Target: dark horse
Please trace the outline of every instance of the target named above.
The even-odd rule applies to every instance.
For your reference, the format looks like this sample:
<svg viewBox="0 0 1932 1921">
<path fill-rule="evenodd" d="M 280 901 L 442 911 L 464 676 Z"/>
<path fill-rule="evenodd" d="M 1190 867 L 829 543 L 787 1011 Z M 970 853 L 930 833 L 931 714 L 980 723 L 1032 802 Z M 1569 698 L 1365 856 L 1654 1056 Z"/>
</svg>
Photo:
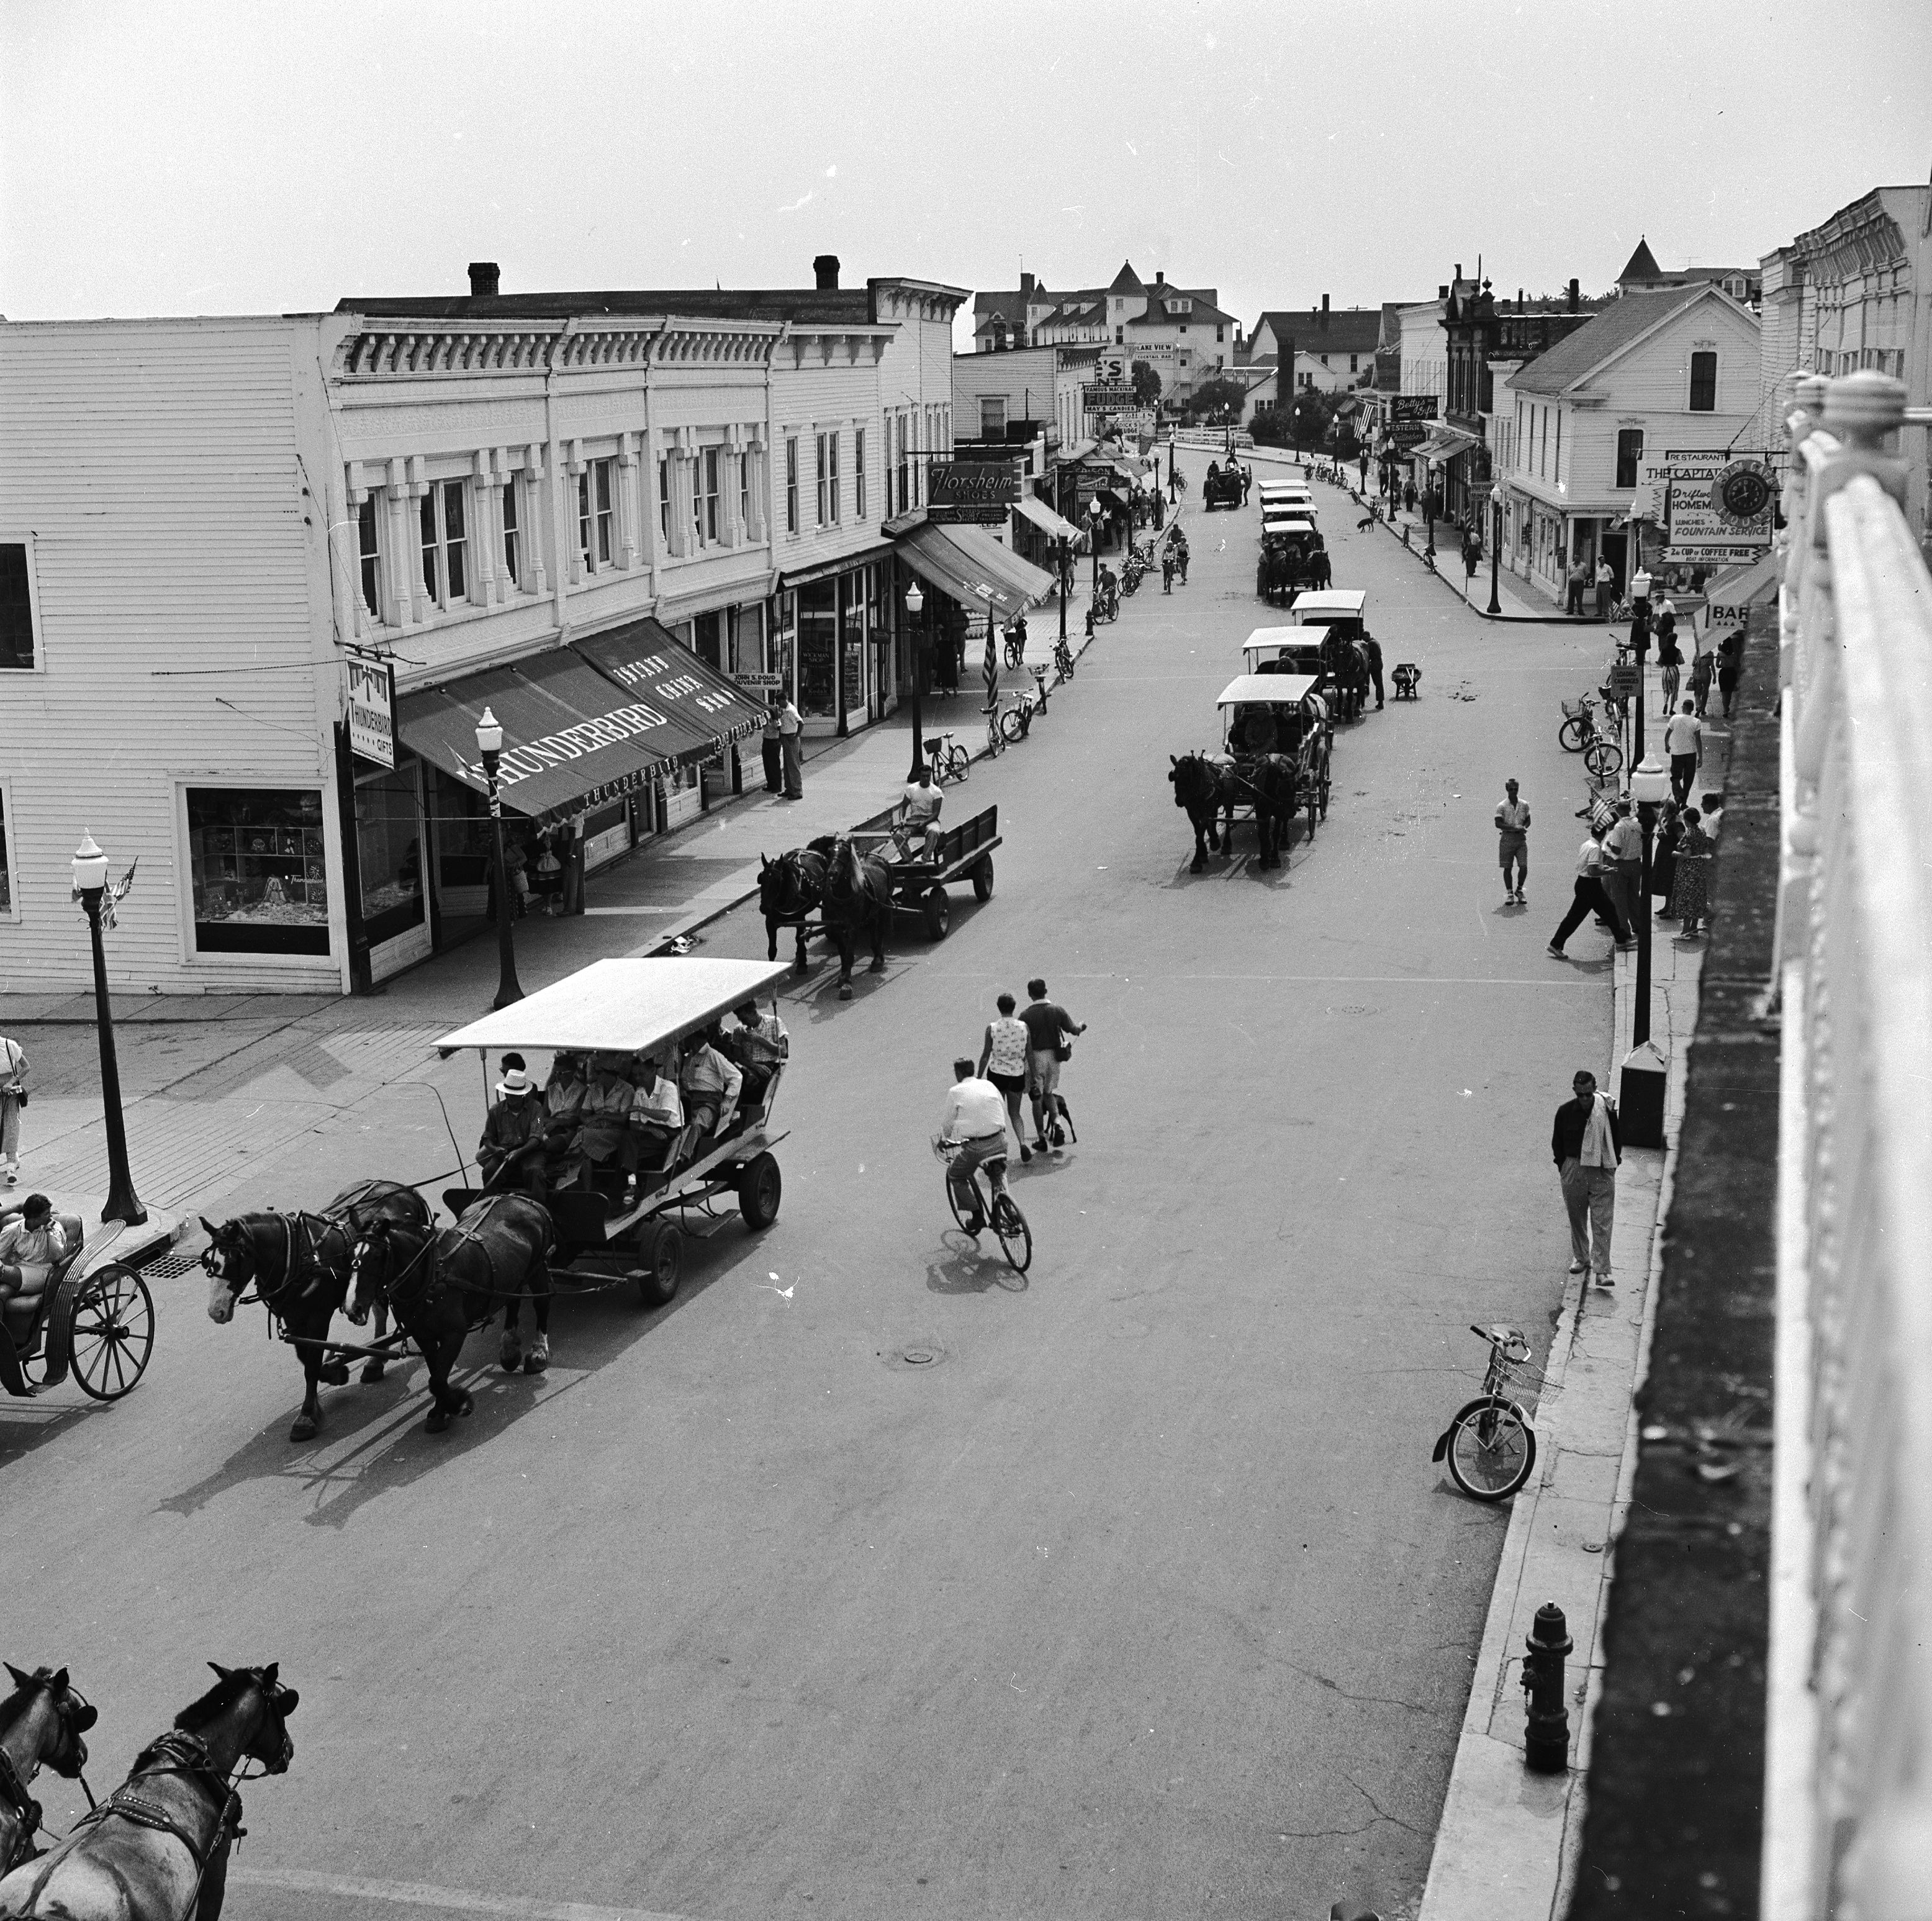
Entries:
<svg viewBox="0 0 1932 1921">
<path fill-rule="evenodd" d="M 1331 626 L 1327 630 L 1320 647 L 1320 659 L 1334 687 L 1338 718 L 1352 722 L 1360 718 L 1370 685 L 1370 676 L 1366 652 L 1358 642 L 1344 635 Z"/>
<path fill-rule="evenodd" d="M 216 1669 L 218 1684 L 176 1716 L 173 1725 L 140 1753 L 123 1786 L 76 1823 L 65 1841 L 0 1879 L 0 1916 L 6 1921 L 218 1921 L 223 1903 L 230 1852 L 243 1812 L 231 1781 L 245 1761 L 255 1760 L 267 1774 L 286 1772 L 294 1751 L 285 1724 L 298 1705 L 297 1692 L 278 1683 L 277 1663 L 262 1668 Z"/>
<path fill-rule="evenodd" d="M 1232 839 L 1232 818 L 1236 794 L 1232 769 L 1198 752 L 1179 757 L 1171 756 L 1170 781 L 1174 785 L 1175 805 L 1186 812 L 1194 830 L 1195 852 L 1190 872 L 1198 874 L 1205 870 L 1208 852 L 1221 852 L 1223 837 L 1217 826 L 1217 815 L 1227 815 L 1228 839 Z"/>
<path fill-rule="evenodd" d="M 760 854 L 759 884 L 760 908 L 766 922 L 768 938 L 768 960 L 776 960 L 780 926 L 794 926 L 797 929 L 795 970 L 801 974 L 807 968 L 806 922 L 812 912 L 821 908 L 827 857 L 834 843 L 827 836 L 802 848 L 793 849 L 770 861 Z"/>
<path fill-rule="evenodd" d="M 346 1299 L 353 1242 L 373 1220 L 384 1218 L 428 1227 L 431 1211 L 416 1190 L 388 1181 L 359 1183 L 334 1197 L 320 1214 L 250 1213 L 214 1226 L 202 1217 L 200 1223 L 212 1238 L 201 1263 L 212 1280 L 208 1308 L 211 1319 L 225 1325 L 250 1283 L 272 1317 L 281 1321 L 304 1366 L 307 1392 L 288 1438 L 296 1443 L 314 1437 L 322 1419 L 317 1384 L 346 1385 L 347 1363 L 326 1361 L 323 1346 L 332 1318 Z M 385 1370 L 382 1360 L 371 1358 L 361 1372 L 364 1382 L 380 1381 Z M 378 1336 L 387 1332 L 386 1313 L 376 1324 Z"/>
<path fill-rule="evenodd" d="M 1287 846 L 1298 800 L 1295 763 L 1288 755 L 1272 752 L 1239 761 L 1233 776 L 1239 790 L 1246 791 L 1253 806 L 1259 844 L 1258 866 L 1262 869 L 1280 868 Z"/>
<path fill-rule="evenodd" d="M 886 968 L 885 938 L 892 911 L 891 867 L 883 859 L 860 855 L 850 836 L 837 837 L 826 859 L 822 916 L 826 932 L 837 944 L 841 958 L 839 998 L 853 998 L 851 980 L 856 936 L 869 933 L 873 951 L 869 971 L 880 974 Z"/>
<path fill-rule="evenodd" d="M 65 1667 L 56 1672 L 42 1666 L 30 1676 L 9 1663 L 5 1667 L 15 1685 L 12 1694 L 0 1703 L 0 1877 L 37 1855 L 34 1841 L 41 1824 L 41 1809 L 28 1791 L 42 1765 L 70 1779 L 79 1777 L 88 1757 L 82 1734 L 96 1721 L 96 1709 L 71 1688 Z"/>
<path fill-rule="evenodd" d="M 455 1226 L 434 1235 L 424 1228 L 379 1218 L 353 1247 L 347 1313 L 358 1320 L 372 1302 L 386 1300 L 427 1363 L 432 1403 L 425 1430 L 442 1433 L 453 1415 L 470 1415 L 474 1403 L 468 1391 L 450 1387 L 449 1376 L 470 1329 L 488 1325 L 500 1305 L 506 1312 L 502 1364 L 507 1372 L 517 1366 L 515 1325 L 523 1294 L 531 1295 L 538 1328 L 525 1370 L 541 1373 L 549 1362 L 548 1333 L 551 1284 L 547 1258 L 558 1243 L 548 1210 L 524 1196 L 504 1193 L 480 1199 L 466 1209 Z"/>
</svg>

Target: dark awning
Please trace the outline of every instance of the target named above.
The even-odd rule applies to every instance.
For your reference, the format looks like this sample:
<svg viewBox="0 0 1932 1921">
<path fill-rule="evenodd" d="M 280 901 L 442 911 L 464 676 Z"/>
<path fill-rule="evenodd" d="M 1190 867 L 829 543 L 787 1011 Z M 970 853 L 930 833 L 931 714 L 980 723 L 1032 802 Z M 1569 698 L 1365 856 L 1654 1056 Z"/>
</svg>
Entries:
<svg viewBox="0 0 1932 1921">
<path fill-rule="evenodd" d="M 903 536 L 898 545 L 901 556 L 920 576 L 962 604 L 981 613 L 995 613 L 1010 620 L 1044 597 L 1054 587 L 1053 577 L 1006 550 L 982 530 L 969 525 L 943 527 L 929 523 Z"/>
<path fill-rule="evenodd" d="M 422 758 L 478 792 L 488 791 L 474 731 L 486 707 L 505 731 L 499 782 L 505 803 L 542 826 L 632 791 L 663 769 L 670 757 L 650 739 L 659 716 L 643 700 L 627 695 L 567 650 L 557 650 L 403 698 L 398 724 L 404 741 Z"/>
<path fill-rule="evenodd" d="M 892 548 L 890 539 L 883 539 L 856 552 L 780 573 L 776 591 L 785 593 L 890 557 Z"/>
<path fill-rule="evenodd" d="M 761 728 L 766 715 L 761 704 L 680 641 L 657 621 L 647 617 L 608 631 L 574 639 L 571 647 L 632 699 L 644 702 L 666 726 L 664 752 L 682 762 L 709 758 L 725 746 Z M 674 730 L 692 745 L 674 753 L 668 743 Z"/>
</svg>

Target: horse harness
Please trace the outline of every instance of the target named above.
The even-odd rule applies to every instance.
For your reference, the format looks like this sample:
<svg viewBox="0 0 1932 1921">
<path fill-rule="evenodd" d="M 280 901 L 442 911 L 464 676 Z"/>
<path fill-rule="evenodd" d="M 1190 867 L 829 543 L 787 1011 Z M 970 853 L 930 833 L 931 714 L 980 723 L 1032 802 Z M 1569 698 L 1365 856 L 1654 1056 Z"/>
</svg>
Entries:
<svg viewBox="0 0 1932 1921">
<path fill-rule="evenodd" d="M 208 1765 L 206 1745 L 197 1736 L 177 1728 L 162 1735 L 136 1762 L 136 1775 L 165 1772 L 183 1776 L 218 1805 L 220 1812 L 204 1847 L 166 1807 L 139 1793 L 127 1783 L 75 1823 L 70 1840 L 88 1827 L 115 1817 L 148 1830 L 170 1835 L 184 1845 L 196 1868 L 194 1902 L 211 1863 L 248 1831 L 241 1824 L 242 1803 L 226 1778 L 215 1773 Z M 145 1765 L 158 1758 L 173 1763 L 164 1768 Z"/>
<path fill-rule="evenodd" d="M 0 1745 L 0 1798 L 15 1814 L 20 1825 L 9 1854 L 0 1859 L 0 1878 L 28 1860 L 35 1858 L 41 1851 L 34 1847 L 34 1837 L 44 1825 L 44 1811 L 40 1804 L 31 1796 L 10 1754 Z"/>
</svg>

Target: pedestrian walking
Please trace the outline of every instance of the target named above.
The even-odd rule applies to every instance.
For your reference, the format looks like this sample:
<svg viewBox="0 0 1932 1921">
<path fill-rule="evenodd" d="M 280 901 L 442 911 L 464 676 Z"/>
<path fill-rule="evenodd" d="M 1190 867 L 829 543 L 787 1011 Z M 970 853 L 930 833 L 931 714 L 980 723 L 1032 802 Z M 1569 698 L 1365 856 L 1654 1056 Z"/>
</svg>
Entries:
<svg viewBox="0 0 1932 1921">
<path fill-rule="evenodd" d="M 1380 642 L 1366 633 L 1360 637 L 1375 695 L 1376 707 L 1378 710 L 1384 707 L 1383 656 Z M 1331 577 L 1328 559 L 1325 550 L 1318 549 L 1316 554 L 1318 583 L 1322 587 L 1327 587 Z"/>
<path fill-rule="evenodd" d="M 1714 668 L 1714 656 L 1708 647 L 1700 647 L 1692 665 L 1690 683 L 1696 715 L 1701 719 L 1705 715 Z"/>
<path fill-rule="evenodd" d="M 1675 854 L 1683 831 L 1682 814 L 1676 801 L 1664 803 L 1652 857 L 1650 893 L 1653 899 L 1660 904 L 1655 911 L 1659 920 L 1671 918 L 1668 908 L 1675 877 Z"/>
<path fill-rule="evenodd" d="M 1584 613 L 1583 599 L 1588 582 L 1588 574 L 1584 563 L 1580 557 L 1570 569 L 1565 578 L 1565 611 L 1567 614 L 1581 618 Z"/>
<path fill-rule="evenodd" d="M 1366 491 L 1369 461 L 1367 452 L 1365 449 L 1359 455 L 1359 484 L 1361 489 Z"/>
<path fill-rule="evenodd" d="M 1729 631 L 1718 649 L 1717 684 L 1721 696 L 1724 718 L 1729 719 L 1732 713 L 1733 701 L 1741 677 L 1745 636 L 1742 627 Z"/>
<path fill-rule="evenodd" d="M 802 798 L 802 719 L 792 700 L 785 697 L 780 713 L 778 724 L 782 755 L 784 798 L 794 800 Z"/>
<path fill-rule="evenodd" d="M 1676 617 L 1674 605 L 1666 596 L 1660 596 L 1655 603 L 1653 626 L 1663 697 L 1661 710 L 1667 716 L 1676 711 L 1682 657 L 1676 638 Z"/>
<path fill-rule="evenodd" d="M 1608 622 L 1616 585 L 1615 575 L 1606 559 L 1600 558 L 1595 571 L 1594 582 L 1597 614 L 1599 620 Z"/>
<path fill-rule="evenodd" d="M 1598 1091 L 1594 1074 L 1581 1070 L 1573 1076 L 1573 1099 L 1556 1109 L 1552 1139 L 1552 1157 L 1558 1171 L 1571 1235 L 1570 1274 L 1588 1274 L 1594 1285 L 1606 1288 L 1612 1286 L 1612 1247 L 1615 1205 L 1615 1175 L 1621 1154 L 1620 1123 L 1615 1104 Z"/>
<path fill-rule="evenodd" d="M 1505 782 L 1505 797 L 1496 810 L 1495 821 L 1499 835 L 1499 855 L 1507 902 L 1527 905 L 1524 891 L 1527 875 L 1527 833 L 1531 824 L 1531 810 L 1520 799 L 1517 779 L 1510 777 Z"/>
<path fill-rule="evenodd" d="M 1564 947 L 1568 939 L 1593 910 L 1610 924 L 1620 946 L 1629 938 L 1628 929 L 1602 885 L 1603 854 L 1594 832 L 1587 836 L 1580 850 L 1570 905 L 1549 944 L 1547 951 L 1556 958 L 1566 958 Z"/>
<path fill-rule="evenodd" d="M 782 695 L 775 689 L 770 694 L 761 736 L 761 753 L 766 793 L 776 795 L 782 793 Z"/>
<path fill-rule="evenodd" d="M 1642 833 L 1628 799 L 1619 799 L 1616 805 L 1616 817 L 1602 842 L 1604 868 L 1602 878 L 1605 892 L 1615 903 L 1626 926 L 1634 928 L 1642 900 Z"/>
<path fill-rule="evenodd" d="M 1248 503 L 1252 483 L 1252 468 L 1244 465 L 1240 468 L 1241 483 L 1241 503 L 1244 507 Z"/>
<path fill-rule="evenodd" d="M 1033 1151 L 1026 1142 L 1022 1102 L 1028 1085 L 1028 1055 L 1030 1050 L 1030 1029 L 1016 1013 L 1016 998 L 1008 992 L 997 996 L 998 1018 L 986 1026 L 977 1070 L 981 1077 L 989 1080 L 1001 1092 L 1022 1163 L 1030 1162 Z M 1043 1148 L 1046 1140 L 1041 1136 L 1036 1143 Z"/>
<path fill-rule="evenodd" d="M 1412 482 L 1404 485 L 1402 494 L 1402 505 L 1407 511 L 1413 512 L 1417 499 L 1417 491 Z"/>
<path fill-rule="evenodd" d="M 1697 812 L 1687 809 L 1684 816 L 1684 830 L 1675 853 L 1673 881 L 1667 913 L 1680 921 L 1679 934 L 1683 938 L 1695 938 L 1708 916 L 1708 881 L 1712 843 Z"/>
<path fill-rule="evenodd" d="M 1048 999 L 1046 981 L 1037 977 L 1028 983 L 1030 1004 L 1020 1016 L 1029 1033 L 1028 1082 L 1036 1138 L 1042 1145 L 1053 1145 L 1058 1127 L 1060 1069 L 1065 1061 L 1071 1058 L 1071 1039 L 1086 1031 L 1085 1023 L 1076 1023 L 1063 1007 Z"/>
<path fill-rule="evenodd" d="M 1172 548 L 1163 548 L 1161 566 L 1164 593 L 1171 595 L 1175 569 L 1175 557 Z"/>
<path fill-rule="evenodd" d="M 1682 702 L 1680 711 L 1672 714 L 1664 729 L 1664 743 L 1669 758 L 1672 797 L 1680 807 L 1687 802 L 1700 768 L 1703 728 L 1696 716 L 1694 699 L 1687 696 Z"/>
<path fill-rule="evenodd" d="M 4 1168 L 4 1184 L 10 1187 L 17 1184 L 20 1160 L 20 1114 L 28 1103 L 26 1080 L 29 1064 L 23 1050 L 11 1039 L 0 1036 L 0 1168 Z"/>
</svg>

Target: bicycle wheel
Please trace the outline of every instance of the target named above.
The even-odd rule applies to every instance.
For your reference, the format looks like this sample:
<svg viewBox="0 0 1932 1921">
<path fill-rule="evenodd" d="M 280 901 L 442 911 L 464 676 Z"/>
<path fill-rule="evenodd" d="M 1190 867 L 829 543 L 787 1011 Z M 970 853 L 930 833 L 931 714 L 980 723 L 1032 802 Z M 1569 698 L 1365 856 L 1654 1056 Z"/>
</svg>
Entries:
<svg viewBox="0 0 1932 1921">
<path fill-rule="evenodd" d="M 1009 743 L 1016 743 L 1022 738 L 1024 730 L 1022 709 L 1016 707 L 1004 710 L 999 716 L 1000 730 Z"/>
<path fill-rule="evenodd" d="M 969 779 L 971 764 L 970 756 L 963 746 L 956 743 L 951 749 L 947 758 L 949 777 L 956 782 L 962 782 Z"/>
<path fill-rule="evenodd" d="M 1574 717 L 1564 719 L 1559 728 L 1559 744 L 1564 750 L 1573 753 L 1582 752 L 1586 744 L 1586 737 L 1580 719 Z"/>
<path fill-rule="evenodd" d="M 1535 1460 L 1535 1433 L 1513 1405 L 1498 1397 L 1472 1401 L 1458 1414 L 1453 1424 L 1447 1454 L 1451 1477 L 1458 1487 L 1472 1498 L 1485 1502 L 1498 1502 L 1514 1494 L 1528 1480 Z"/>
<path fill-rule="evenodd" d="M 962 1208 L 958 1195 L 950 1178 L 950 1171 L 944 1184 L 949 1204 L 956 1223 L 962 1230 L 970 1232 L 968 1225 L 970 1214 Z M 976 1199 L 980 1198 L 979 1179 L 976 1172 L 969 1178 Z"/>
<path fill-rule="evenodd" d="M 987 737 L 987 752 L 990 757 L 996 757 L 1003 752 L 1006 743 L 998 718 L 996 715 L 989 719 Z"/>
<path fill-rule="evenodd" d="M 1030 1263 L 1032 1244 L 1030 1228 L 1022 1213 L 1008 1194 L 996 1196 L 992 1220 L 1009 1265 L 1017 1272 L 1025 1274 Z"/>
<path fill-rule="evenodd" d="M 1618 773 L 1624 763 L 1622 747 L 1615 742 L 1600 737 L 1592 741 L 1585 752 L 1587 770 L 1599 779 L 1607 779 Z"/>
</svg>

